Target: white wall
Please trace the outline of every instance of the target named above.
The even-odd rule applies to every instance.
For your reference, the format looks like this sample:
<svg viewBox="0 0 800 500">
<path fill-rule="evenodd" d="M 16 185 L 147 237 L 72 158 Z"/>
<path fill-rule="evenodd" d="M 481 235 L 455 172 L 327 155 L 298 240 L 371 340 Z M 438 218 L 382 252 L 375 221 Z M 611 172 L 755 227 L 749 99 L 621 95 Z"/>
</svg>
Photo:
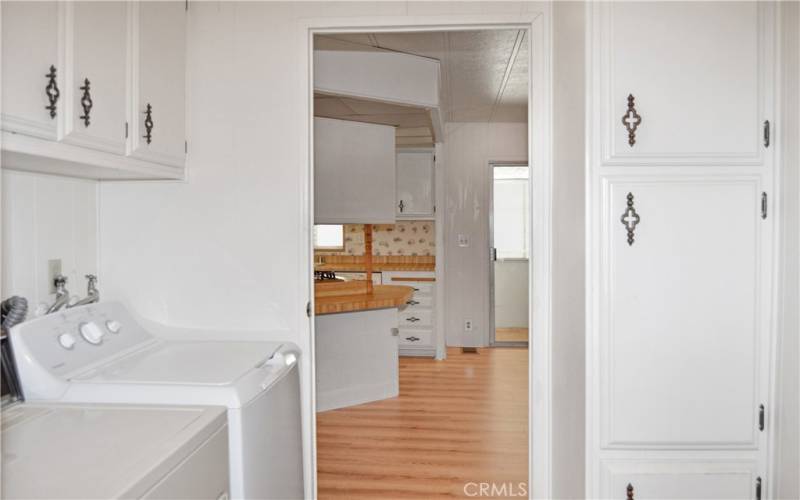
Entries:
<svg viewBox="0 0 800 500">
<path fill-rule="evenodd" d="M 189 180 L 185 183 L 107 183 L 100 186 L 101 270 L 106 296 L 124 299 L 134 310 L 153 319 L 181 326 L 262 330 L 265 338 L 294 340 L 306 354 L 311 349 L 305 310 L 310 284 L 297 278 L 307 265 L 305 243 L 309 229 L 301 216 L 305 139 L 297 104 L 308 97 L 299 75 L 306 61 L 301 55 L 301 19 L 358 16 L 405 16 L 453 13 L 479 15 L 490 13 L 518 14 L 543 8 L 532 2 L 373 2 L 285 3 L 191 2 L 189 12 L 189 65 L 188 86 Z M 488 256 L 485 244 L 461 250 L 454 242 L 458 230 L 473 233 L 473 242 L 487 241 L 486 204 L 489 159 L 525 159 L 527 155 L 524 125 L 455 124 L 448 127 L 448 140 L 463 147 L 448 147 L 445 169 L 465 168 L 465 177 L 447 180 L 446 206 L 466 210 L 447 214 L 446 257 L 456 265 L 448 268 L 446 290 L 474 290 L 474 294 L 454 303 L 456 330 L 448 329 L 454 343 L 479 344 L 477 332 L 486 333 L 488 313 Z M 310 466 L 310 367 L 302 359 L 306 442 L 306 464 Z M 461 339 L 461 318 L 470 310 L 477 311 L 476 330 L 468 339 Z M 579 453 L 562 475 L 577 485 L 583 477 L 572 473 L 584 457 Z M 566 133 L 571 147 L 582 150 L 575 142 L 575 121 Z M 582 346 L 577 346 L 581 365 L 563 368 L 582 369 Z M 580 312 L 582 304 L 573 301 L 568 306 Z M 558 450 L 563 436 L 553 435 Z M 582 295 L 582 282 L 574 294 Z M 574 360 L 562 352 L 566 362 Z"/>
<path fill-rule="evenodd" d="M 585 5 L 578 2 L 555 2 L 553 9 L 554 120 L 553 181 L 553 222 L 552 263 L 553 269 L 552 350 L 553 408 L 552 431 L 554 447 L 553 467 L 553 498 L 584 498 L 585 360 L 585 298 L 584 294 L 585 274 L 584 258 L 585 202 L 585 173 L 584 156 L 585 148 L 584 59 Z"/>
<path fill-rule="evenodd" d="M 529 323 L 529 263 L 527 259 L 516 259 L 512 260 L 499 260 L 494 264 L 495 278 L 495 328 L 527 328 Z"/>
<path fill-rule="evenodd" d="M 800 498 L 800 371 L 798 367 L 800 356 L 800 230 L 800 174 L 798 170 L 800 163 L 800 32 L 800 9 L 796 2 L 781 3 L 783 15 L 783 55 L 784 59 L 782 112 L 784 117 L 782 140 L 784 157 L 781 163 L 782 199 L 782 232 L 780 286 L 782 291 L 779 320 L 777 395 L 776 436 L 776 483 L 775 498 Z"/>
<path fill-rule="evenodd" d="M 490 300 L 489 219 L 491 179 L 490 161 L 527 161 L 527 123 L 448 123 L 445 127 L 445 211 L 444 215 L 445 277 L 445 332 L 447 346 L 484 346 L 489 339 L 490 319 Z M 469 240 L 469 247 L 458 246 L 458 234 L 465 234 Z M 463 326 L 466 319 L 472 320 L 474 330 L 465 333 Z"/>
<path fill-rule="evenodd" d="M 2 288 L 0 294 L 4 299 L 16 294 L 28 299 L 30 318 L 34 315 L 38 306 L 46 309 L 56 298 L 51 292 L 48 277 L 48 260 L 62 259 L 62 273 L 68 278 L 67 289 L 74 295 L 82 297 L 86 295 L 86 274 L 97 274 L 97 182 L 45 175 L 2 170 Z M 98 285 L 102 292 L 103 283 L 102 278 Z"/>
</svg>

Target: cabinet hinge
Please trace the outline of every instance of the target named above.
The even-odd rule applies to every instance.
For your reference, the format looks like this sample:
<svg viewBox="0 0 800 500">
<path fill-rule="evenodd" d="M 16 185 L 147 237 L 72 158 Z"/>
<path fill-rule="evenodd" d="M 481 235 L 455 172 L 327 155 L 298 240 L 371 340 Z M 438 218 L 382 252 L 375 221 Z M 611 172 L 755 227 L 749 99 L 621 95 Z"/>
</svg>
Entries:
<svg viewBox="0 0 800 500">
<path fill-rule="evenodd" d="M 768 206 L 768 199 L 767 194 L 766 192 L 762 192 L 761 201 L 761 215 L 762 219 L 766 219 L 767 218 Z"/>
<path fill-rule="evenodd" d="M 188 154 L 188 141 L 185 141 L 185 154 Z"/>
<path fill-rule="evenodd" d="M 185 0 L 185 11 L 188 11 L 189 7 L 189 0 Z"/>
<path fill-rule="evenodd" d="M 761 477 L 757 477 L 756 479 L 755 490 L 755 496 L 756 500 L 761 500 L 762 496 L 762 481 Z"/>
<path fill-rule="evenodd" d="M 306 311 L 307 317 L 311 318 L 311 306 L 310 302 L 307 302 Z"/>
<path fill-rule="evenodd" d="M 763 138 L 765 148 L 770 146 L 770 137 L 771 133 L 770 128 L 770 120 L 765 120 L 763 126 Z"/>
<path fill-rule="evenodd" d="M 125 122 L 125 138 L 127 139 L 129 136 L 129 123 L 127 122 Z"/>
<path fill-rule="evenodd" d="M 765 408 L 763 404 L 762 403 L 759 407 L 759 411 L 758 424 L 759 431 L 763 431 L 764 430 L 765 422 Z"/>
</svg>

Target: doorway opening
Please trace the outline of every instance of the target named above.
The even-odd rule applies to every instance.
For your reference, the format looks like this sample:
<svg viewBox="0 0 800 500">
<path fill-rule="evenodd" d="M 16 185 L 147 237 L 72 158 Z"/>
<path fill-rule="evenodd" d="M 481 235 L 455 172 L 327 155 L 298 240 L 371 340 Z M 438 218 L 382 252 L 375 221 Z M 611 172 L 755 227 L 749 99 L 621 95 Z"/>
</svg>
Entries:
<svg viewBox="0 0 800 500">
<path fill-rule="evenodd" d="M 529 290 L 531 249 L 530 244 L 530 177 L 527 163 L 506 163 L 490 163 L 490 204 L 489 219 L 490 253 L 491 257 L 490 276 L 491 321 L 490 326 L 491 346 L 528 346 L 530 309 Z"/>
<path fill-rule="evenodd" d="M 414 114 L 411 109 L 381 108 L 381 99 L 372 95 L 360 103 L 351 102 L 348 96 L 338 96 L 328 88 L 322 89 L 315 87 L 320 67 L 313 49 L 318 38 L 352 38 L 346 41 L 358 43 L 356 39 L 378 51 L 391 50 L 379 45 L 381 38 L 401 39 L 406 35 L 419 35 L 422 39 L 444 34 L 458 34 L 480 31 L 489 32 L 512 31 L 516 32 L 512 45 L 515 56 L 524 47 L 525 51 L 519 60 L 524 61 L 531 74 L 530 79 L 536 80 L 535 93 L 528 77 L 523 82 L 515 81 L 511 72 L 507 70 L 496 76 L 500 85 L 517 84 L 524 88 L 525 100 L 523 107 L 524 117 L 520 124 L 523 128 L 519 135 L 522 139 L 521 151 L 505 154 L 502 150 L 509 136 L 505 130 L 495 129 L 491 115 L 477 128 L 470 129 L 470 119 L 451 121 L 452 115 L 437 118 L 436 113 L 443 111 L 428 109 L 428 119 L 417 126 L 397 126 L 396 143 L 420 150 L 429 150 L 433 155 L 435 191 L 434 214 L 429 221 L 423 220 L 416 223 L 430 223 L 428 230 L 435 233 L 435 275 L 424 281 L 422 275 L 398 276 L 384 270 L 382 278 L 399 278 L 395 283 L 413 280 L 415 292 L 421 292 L 423 300 L 412 297 L 409 304 L 422 309 L 443 306 L 443 316 L 450 318 L 442 330 L 427 338 L 421 322 L 431 323 L 432 329 L 436 327 L 437 314 L 407 314 L 401 317 L 416 323 L 403 327 L 401 331 L 417 328 L 422 335 L 410 334 L 409 337 L 418 339 L 443 338 L 456 326 L 463 340 L 471 339 L 480 346 L 491 345 L 489 329 L 494 322 L 490 317 L 490 299 L 485 277 L 490 268 L 485 249 L 489 246 L 486 229 L 488 225 L 486 179 L 475 182 L 476 177 L 485 177 L 486 164 L 493 158 L 511 158 L 517 161 L 527 158 L 525 163 L 543 165 L 540 169 L 531 172 L 529 181 L 538 186 L 549 186 L 550 169 L 549 162 L 550 120 L 548 104 L 550 100 L 549 79 L 549 48 L 545 18 L 540 13 L 518 16 L 486 16 L 487 25 L 475 24 L 474 19 L 447 16 L 451 24 L 442 26 L 443 17 L 415 17 L 412 24 L 408 18 L 396 19 L 386 18 L 388 25 L 366 27 L 370 23 L 376 23 L 375 19 L 349 19 L 308 21 L 310 35 L 309 54 L 312 64 L 308 73 L 309 83 L 314 78 L 309 90 L 309 103 L 314 103 L 309 112 L 308 128 L 310 140 L 309 151 L 312 166 L 310 170 L 309 185 L 315 184 L 318 167 L 315 148 L 317 139 L 315 117 L 337 120 L 358 121 L 379 125 L 392 116 Z M 531 297 L 536 296 L 536 311 L 543 310 L 533 316 L 542 324 L 531 329 L 542 333 L 543 339 L 530 338 L 532 342 L 544 348 L 538 351 L 542 357 L 534 364 L 530 351 L 521 349 L 481 349 L 478 356 L 461 354 L 459 346 L 447 347 L 447 361 L 439 361 L 427 356 L 400 357 L 400 395 L 380 401 L 364 403 L 319 413 L 315 420 L 316 438 L 311 440 L 315 470 L 319 476 L 312 479 L 317 483 L 319 494 L 348 490 L 343 494 L 349 498 L 362 497 L 376 498 L 377 492 L 390 488 L 395 494 L 415 493 L 421 498 L 428 498 L 440 491 L 444 494 L 462 496 L 470 493 L 464 490 L 476 477 L 460 477 L 448 457 L 452 457 L 452 453 L 442 453 L 442 463 L 438 465 L 430 462 L 438 454 L 434 448 L 422 454 L 427 464 L 420 477 L 439 476 L 424 484 L 409 485 L 407 481 L 394 481 L 384 473 L 378 484 L 368 484 L 369 471 L 357 469 L 368 469 L 379 460 L 383 471 L 396 470 L 398 479 L 408 472 L 409 460 L 414 461 L 413 457 L 398 458 L 396 453 L 403 450 L 402 443 L 394 442 L 392 428 L 401 436 L 406 431 L 416 434 L 412 429 L 421 429 L 420 425 L 435 425 L 437 421 L 446 424 L 449 420 L 445 412 L 458 410 L 453 406 L 421 405 L 418 412 L 407 413 L 400 410 L 413 407 L 402 401 L 405 386 L 419 391 L 419 395 L 425 397 L 432 390 L 441 390 L 441 394 L 453 395 L 455 390 L 463 392 L 465 409 L 484 404 L 494 404 L 507 387 L 494 377 L 497 373 L 494 367 L 505 367 L 514 372 L 513 379 L 523 381 L 516 387 L 522 391 L 512 397 L 513 404 L 498 413 L 482 414 L 491 416 L 515 414 L 504 422 L 493 421 L 473 422 L 468 429 L 459 429 L 452 439 L 481 430 L 498 431 L 498 435 L 469 441 L 496 445 L 497 450 L 461 450 L 466 460 L 477 460 L 483 465 L 497 468 L 497 475 L 488 479 L 508 479 L 509 466 L 513 464 L 514 476 L 522 477 L 524 485 L 516 483 L 515 487 L 524 487 L 526 491 L 514 491 L 514 496 L 546 496 L 549 489 L 548 467 L 542 466 L 538 470 L 533 467 L 534 460 L 546 465 L 553 453 L 548 437 L 549 413 L 538 406 L 546 406 L 550 398 L 549 359 L 545 354 L 549 348 L 549 256 L 546 252 L 550 229 L 548 220 L 550 192 L 535 195 L 538 215 L 529 217 L 530 226 L 529 235 L 540 234 L 539 246 L 528 245 L 532 255 L 542 251 L 542 258 L 536 262 L 543 268 L 536 283 L 530 283 L 538 293 L 528 292 Z M 471 248 L 463 254 L 474 252 L 480 255 L 481 264 L 463 263 L 466 275 L 471 272 L 472 279 L 482 290 L 483 302 L 475 307 L 467 310 L 467 314 L 476 314 L 477 322 L 467 322 L 451 314 L 452 308 L 442 300 L 435 289 L 440 286 L 450 293 L 451 289 L 442 262 L 452 263 L 461 259 L 458 248 Z M 465 173 L 471 169 L 471 188 L 481 192 L 480 199 L 460 199 L 461 205 L 454 208 L 466 217 L 471 208 L 480 207 L 482 217 L 461 234 L 450 217 L 453 209 L 450 205 L 449 193 L 441 193 L 442 182 L 447 183 L 448 179 L 440 179 L 442 165 L 447 171 L 457 166 Z M 382 221 L 363 223 L 351 219 L 343 222 L 345 253 L 355 247 L 365 253 L 387 242 L 380 236 Z M 317 374 L 310 372 L 316 383 L 317 404 L 319 403 L 320 377 L 319 363 L 324 354 L 319 342 L 325 334 L 313 312 L 318 309 L 319 301 L 311 301 L 312 321 L 310 336 L 312 361 L 317 367 Z M 346 452 L 337 459 L 335 447 L 346 444 L 350 448 L 363 437 L 384 451 L 370 455 L 372 459 L 365 461 L 350 461 Z M 311 191 L 314 201 L 309 207 L 309 218 L 312 228 L 315 223 L 333 225 L 340 222 L 332 219 L 317 220 L 318 211 L 313 216 L 310 209 L 318 210 L 321 190 L 327 196 L 334 191 L 334 182 L 342 179 L 334 179 L 324 185 L 317 184 Z M 457 374 L 472 374 L 470 381 L 476 381 L 476 375 L 482 375 L 477 381 L 485 383 L 470 388 L 453 386 L 446 369 L 436 369 L 436 363 L 450 363 Z M 491 113 L 501 122 L 500 118 L 508 109 L 493 109 L 502 98 L 504 92 L 496 92 L 481 97 L 472 92 L 459 95 L 475 100 L 489 97 Z M 404 197 L 398 198 L 373 190 L 374 186 L 363 182 L 361 192 L 378 200 L 389 198 L 398 205 L 409 206 Z M 325 258 L 323 267 L 329 268 L 336 264 L 349 261 L 362 256 L 350 254 Z M 440 142 L 442 138 L 446 141 L 454 130 L 464 145 L 460 155 L 449 146 Z M 435 368 L 423 377 L 414 376 L 416 385 L 403 384 L 403 373 L 421 375 L 423 367 L 429 366 Z M 468 106 L 451 108 L 465 116 L 483 113 L 482 106 Z M 420 445 L 425 449 L 426 443 L 433 445 L 436 441 L 435 429 L 430 430 L 435 433 L 427 437 L 417 436 Z M 334 377 L 348 373 L 354 364 L 343 364 L 344 371 L 322 370 Z M 313 258 L 312 231 L 309 230 L 308 250 L 311 254 L 308 262 L 320 265 L 320 261 Z M 541 392 L 535 401 L 529 398 L 529 386 L 541 387 Z M 371 253 L 373 263 L 384 264 L 387 256 Z M 413 55 L 417 47 L 410 44 L 396 51 Z M 539 445 L 535 450 L 527 446 L 533 436 L 539 434 Z M 513 353 L 522 363 L 501 359 L 506 353 Z M 427 174 L 412 177 L 406 186 L 416 186 L 416 179 L 428 178 Z M 463 469 L 477 474 L 476 464 L 465 463 Z M 452 386 L 436 388 L 435 384 L 448 378 Z M 425 189 L 421 189 L 411 195 L 420 195 L 423 202 L 427 201 Z M 400 419 L 392 422 L 381 421 L 388 413 Z M 404 108 L 418 107 L 413 102 L 395 103 Z M 412 423 L 408 419 L 413 416 L 423 418 L 424 422 Z M 533 419 L 532 406 L 536 406 L 542 412 Z M 369 437 L 372 430 L 385 432 L 382 436 Z M 474 288 L 462 287 L 461 293 L 467 296 Z M 477 392 L 490 396 L 482 401 L 475 397 Z M 473 365 L 477 361 L 490 364 L 480 369 Z M 330 116 L 319 112 L 322 108 L 319 104 L 326 105 Z M 530 109 L 535 108 L 541 110 L 536 117 L 531 116 Z M 479 144 L 482 139 L 493 140 L 497 143 Z M 352 332 L 351 328 L 345 326 L 337 332 Z M 341 346 L 341 337 L 335 337 L 336 348 Z M 339 247 L 338 237 L 329 247 Z M 404 486 L 414 487 L 415 492 L 405 491 Z M 346 357 L 351 353 L 344 351 L 336 351 Z M 497 482 L 498 487 L 504 484 L 507 489 L 510 483 Z M 447 403 L 447 396 L 435 403 Z M 411 223 L 399 217 L 396 222 Z M 417 231 L 425 231 L 422 225 L 417 225 Z M 511 445 L 522 447 L 512 451 Z M 531 491 L 526 490 L 529 484 L 533 485 Z M 505 442 L 504 436 L 514 438 Z M 470 65 L 464 65 L 468 74 Z M 450 98 L 459 92 L 450 92 Z M 464 160 L 470 156 L 476 161 Z M 336 116 L 339 112 L 349 116 Z M 330 315 L 330 319 L 343 317 Z M 406 231 L 413 231 L 407 224 Z M 352 433 L 345 432 L 352 426 Z M 380 119 L 373 115 L 384 115 Z M 321 302 L 330 303 L 330 299 Z"/>
</svg>

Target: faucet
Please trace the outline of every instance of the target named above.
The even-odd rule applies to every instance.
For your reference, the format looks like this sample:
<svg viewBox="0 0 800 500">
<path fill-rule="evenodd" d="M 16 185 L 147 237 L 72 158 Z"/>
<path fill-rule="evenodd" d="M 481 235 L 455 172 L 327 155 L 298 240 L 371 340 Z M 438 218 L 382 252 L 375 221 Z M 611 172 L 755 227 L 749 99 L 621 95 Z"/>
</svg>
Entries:
<svg viewBox="0 0 800 500">
<path fill-rule="evenodd" d="M 67 281 L 66 277 L 60 274 L 57 274 L 54 279 L 54 283 L 56 287 L 56 300 L 47 310 L 46 315 L 57 311 L 68 303 L 70 296 L 68 291 L 65 286 Z"/>
<path fill-rule="evenodd" d="M 98 302 L 100 300 L 100 296 L 99 291 L 96 287 L 97 279 L 96 275 L 89 274 L 85 276 L 88 280 L 87 289 L 87 296 L 84 298 L 72 304 L 67 304 L 66 308 L 71 308 L 77 306 L 89 304 Z"/>
</svg>

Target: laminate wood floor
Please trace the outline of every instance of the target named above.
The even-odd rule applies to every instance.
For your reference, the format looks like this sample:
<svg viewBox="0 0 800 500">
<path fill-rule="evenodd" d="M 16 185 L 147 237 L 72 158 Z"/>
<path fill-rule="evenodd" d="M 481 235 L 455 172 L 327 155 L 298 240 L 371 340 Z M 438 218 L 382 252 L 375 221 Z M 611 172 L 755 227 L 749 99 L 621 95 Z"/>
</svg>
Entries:
<svg viewBox="0 0 800 500">
<path fill-rule="evenodd" d="M 496 328 L 495 341 L 514 341 L 518 342 L 523 341 L 527 342 L 529 339 L 529 333 L 528 328 Z"/>
<path fill-rule="evenodd" d="M 494 497 L 522 497 L 519 483 L 526 483 L 528 471 L 528 350 L 524 348 L 483 348 L 476 354 L 465 354 L 459 349 L 449 349 L 447 361 L 437 361 L 426 358 L 400 358 L 400 397 L 317 414 L 318 494 L 319 499 L 399 499 L 468 498 L 464 488 L 471 492 L 479 487 L 467 483 L 492 482 L 507 492 Z"/>
</svg>

